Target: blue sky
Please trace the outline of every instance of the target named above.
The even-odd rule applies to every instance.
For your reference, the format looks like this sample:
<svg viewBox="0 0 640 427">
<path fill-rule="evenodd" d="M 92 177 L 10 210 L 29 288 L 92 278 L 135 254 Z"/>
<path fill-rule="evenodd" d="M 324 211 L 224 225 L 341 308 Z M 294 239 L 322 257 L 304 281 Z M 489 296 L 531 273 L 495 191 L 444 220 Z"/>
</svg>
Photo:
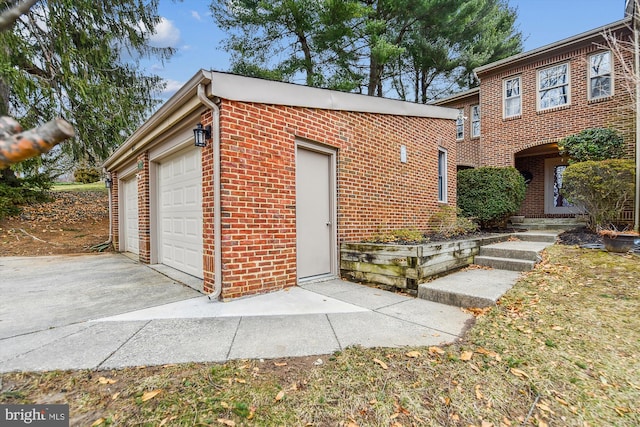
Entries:
<svg viewBox="0 0 640 427">
<path fill-rule="evenodd" d="M 159 13 L 164 19 L 157 28 L 153 42 L 158 46 L 173 46 L 177 51 L 173 58 L 164 64 L 154 63 L 147 64 L 149 69 L 167 81 L 167 88 L 162 97 L 168 98 L 201 68 L 224 71 L 229 68 L 229 55 L 221 49 L 221 41 L 225 38 L 225 34 L 217 28 L 208 8 L 210 0 L 160 0 Z M 525 38 L 524 46 L 526 51 L 596 28 L 623 18 L 625 0 L 508 0 L 509 6 L 517 8 L 518 12 L 517 26 Z"/>
</svg>

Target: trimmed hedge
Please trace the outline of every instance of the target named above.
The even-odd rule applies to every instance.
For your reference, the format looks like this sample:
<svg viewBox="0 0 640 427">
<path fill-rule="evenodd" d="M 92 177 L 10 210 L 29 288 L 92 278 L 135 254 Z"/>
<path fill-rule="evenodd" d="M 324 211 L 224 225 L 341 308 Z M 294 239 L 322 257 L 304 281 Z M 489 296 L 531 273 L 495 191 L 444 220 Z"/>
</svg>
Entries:
<svg viewBox="0 0 640 427">
<path fill-rule="evenodd" d="M 607 128 L 589 128 L 563 139 L 559 143 L 559 150 L 561 155 L 569 157 L 570 162 L 598 161 L 610 159 L 618 159 L 624 157 L 624 143 L 623 138 L 616 130 Z"/>
<path fill-rule="evenodd" d="M 524 179 L 518 170 L 513 167 L 482 167 L 475 169 L 468 169 L 459 171 L 457 177 L 457 195 L 458 205 L 463 216 L 470 217 L 479 222 L 482 228 L 490 228 L 504 226 L 508 218 L 518 212 L 525 197 L 526 187 Z"/>
</svg>

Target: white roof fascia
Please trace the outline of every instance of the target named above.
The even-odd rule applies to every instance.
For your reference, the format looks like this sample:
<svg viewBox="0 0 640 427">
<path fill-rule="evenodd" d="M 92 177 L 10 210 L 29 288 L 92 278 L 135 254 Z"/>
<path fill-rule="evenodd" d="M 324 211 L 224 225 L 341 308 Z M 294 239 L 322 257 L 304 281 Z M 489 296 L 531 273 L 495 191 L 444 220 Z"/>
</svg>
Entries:
<svg viewBox="0 0 640 427">
<path fill-rule="evenodd" d="M 242 76 L 220 72 L 210 71 L 211 82 L 209 94 L 224 99 L 236 101 L 321 109 L 419 117 L 456 120 L 457 110 L 436 106 L 331 90 Z"/>
<path fill-rule="evenodd" d="M 436 100 L 432 102 L 432 105 L 441 105 L 447 103 L 453 102 L 459 100 L 479 94 L 479 86 L 471 89 L 451 95 L 447 97 Z"/>
<path fill-rule="evenodd" d="M 627 27 L 631 24 L 631 18 L 628 17 L 623 19 L 577 35 L 528 51 L 505 58 L 501 60 L 478 67 L 474 69 L 475 74 L 483 73 L 490 70 L 499 68 L 505 65 L 528 59 L 547 52 L 548 51 L 562 47 L 566 47 L 583 42 L 600 34 L 606 31 L 615 31 Z"/>
<path fill-rule="evenodd" d="M 191 112 L 202 106 L 196 95 L 198 85 L 202 83 L 206 84 L 210 82 L 209 77 L 203 70 L 200 70 L 186 83 L 143 124 L 104 162 L 103 167 L 108 170 L 113 170 L 121 163 L 129 159 L 132 152 L 139 148 L 144 147 L 147 143 L 160 135 Z"/>
</svg>

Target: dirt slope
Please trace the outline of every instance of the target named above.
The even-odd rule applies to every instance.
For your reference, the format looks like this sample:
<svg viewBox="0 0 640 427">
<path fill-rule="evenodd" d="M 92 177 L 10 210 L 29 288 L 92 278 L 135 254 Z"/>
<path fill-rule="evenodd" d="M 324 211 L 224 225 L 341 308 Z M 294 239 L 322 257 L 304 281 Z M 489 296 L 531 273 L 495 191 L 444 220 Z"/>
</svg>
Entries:
<svg viewBox="0 0 640 427">
<path fill-rule="evenodd" d="M 14 217 L 6 218 L 0 222 L 0 256 L 36 256 L 91 252 L 91 246 L 107 241 L 109 232 L 108 213 L 108 195 L 103 192 L 95 192 L 87 191 L 79 192 L 52 192 L 53 202 L 25 206 L 21 214 Z"/>
</svg>

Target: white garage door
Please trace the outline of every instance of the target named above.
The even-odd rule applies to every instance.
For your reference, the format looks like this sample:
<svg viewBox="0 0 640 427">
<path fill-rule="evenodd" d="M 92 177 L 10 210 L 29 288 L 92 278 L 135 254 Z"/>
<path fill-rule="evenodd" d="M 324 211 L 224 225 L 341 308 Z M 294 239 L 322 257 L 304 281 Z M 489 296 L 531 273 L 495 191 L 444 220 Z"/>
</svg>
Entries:
<svg viewBox="0 0 640 427">
<path fill-rule="evenodd" d="M 123 239 L 124 245 L 123 247 L 124 251 L 138 254 L 139 252 L 138 214 L 138 185 L 136 175 L 135 177 L 122 182 L 124 201 L 124 221 L 123 228 L 124 232 Z"/>
<path fill-rule="evenodd" d="M 158 180 L 159 192 L 159 253 L 158 262 L 169 266 L 199 278 L 203 278 L 202 233 L 201 151 L 191 148 L 162 161 L 159 166 Z"/>
</svg>

